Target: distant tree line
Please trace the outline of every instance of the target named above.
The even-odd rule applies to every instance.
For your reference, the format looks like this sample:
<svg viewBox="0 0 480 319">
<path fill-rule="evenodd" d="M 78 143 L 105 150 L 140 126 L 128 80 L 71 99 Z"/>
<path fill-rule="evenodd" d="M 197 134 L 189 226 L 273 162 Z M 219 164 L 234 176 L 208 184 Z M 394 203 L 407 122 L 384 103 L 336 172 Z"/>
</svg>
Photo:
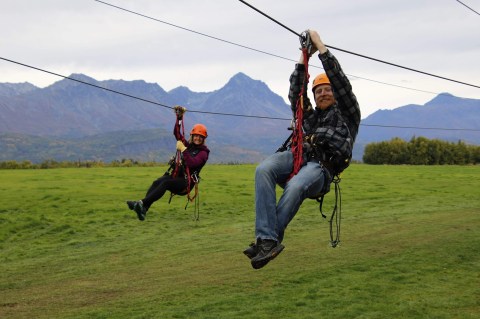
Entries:
<svg viewBox="0 0 480 319">
<path fill-rule="evenodd" d="M 13 160 L 0 162 L 0 169 L 39 169 L 62 168 L 77 168 L 84 167 L 82 168 L 105 167 L 152 167 L 166 165 L 166 162 L 142 162 L 130 159 L 115 160 L 109 163 L 106 163 L 102 161 L 57 161 L 50 159 L 44 161 L 40 163 L 33 163 L 27 160 L 18 162 Z"/>
<path fill-rule="evenodd" d="M 19 161 L 12 160 L 0 162 L 0 169 L 42 169 L 65 168 L 84 168 L 107 167 L 156 167 L 169 165 L 167 162 L 163 162 L 149 161 L 143 162 L 131 159 L 115 160 L 111 162 L 95 161 L 57 161 L 51 159 L 38 163 L 33 163 L 29 160 Z M 242 163 L 234 161 L 228 161 L 230 162 L 219 163 L 225 165 L 242 165 Z"/>
<path fill-rule="evenodd" d="M 430 140 L 424 137 L 413 137 L 410 141 L 406 141 L 400 138 L 394 138 L 388 141 L 367 144 L 364 150 L 363 162 L 367 164 L 399 164 L 422 165 L 459 165 L 476 164 L 480 163 L 480 146 L 468 145 L 461 141 L 456 143 L 444 141 L 437 139 Z"/>
</svg>

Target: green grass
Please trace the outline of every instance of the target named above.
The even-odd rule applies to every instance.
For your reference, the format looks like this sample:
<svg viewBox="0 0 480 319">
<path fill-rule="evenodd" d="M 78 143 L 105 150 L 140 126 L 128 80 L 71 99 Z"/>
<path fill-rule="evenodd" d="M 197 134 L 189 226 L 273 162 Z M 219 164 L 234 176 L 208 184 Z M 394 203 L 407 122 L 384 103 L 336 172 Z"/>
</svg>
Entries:
<svg viewBox="0 0 480 319">
<path fill-rule="evenodd" d="M 169 205 L 167 196 L 153 205 L 145 222 L 139 222 L 125 204 L 125 200 L 141 198 L 153 179 L 163 174 L 166 168 L 111 168 L 32 170 L 0 170 L 0 318 L 414 318 L 479 318 L 480 311 L 480 168 L 475 166 L 384 166 L 352 165 L 341 177 L 343 211 L 341 245 L 336 248 L 330 248 L 328 224 L 320 215 L 316 201 L 306 200 L 287 230 L 284 242 L 286 247 L 280 256 L 261 270 L 253 270 L 242 251 L 254 237 L 254 165 L 207 165 L 202 172 L 203 179 L 200 185 L 200 222 L 193 221 L 193 203 L 184 211 L 186 197 L 174 197 Z M 333 197 L 333 192 L 326 197 L 323 210 L 329 214 Z"/>
</svg>

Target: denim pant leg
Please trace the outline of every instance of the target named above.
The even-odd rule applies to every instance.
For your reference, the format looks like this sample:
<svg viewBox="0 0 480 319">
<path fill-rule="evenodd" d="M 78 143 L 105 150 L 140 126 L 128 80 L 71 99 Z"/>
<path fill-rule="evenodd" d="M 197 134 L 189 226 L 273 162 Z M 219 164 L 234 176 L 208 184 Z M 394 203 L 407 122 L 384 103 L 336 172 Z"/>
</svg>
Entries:
<svg viewBox="0 0 480 319">
<path fill-rule="evenodd" d="M 285 230 L 290 222 L 294 217 L 299 209 L 303 201 L 308 197 L 318 194 L 323 189 L 325 177 L 323 169 L 318 162 L 309 162 L 304 166 L 303 166 L 297 174 L 291 178 L 285 186 L 284 191 L 277 205 L 277 229 L 278 241 L 282 242 Z"/>
<path fill-rule="evenodd" d="M 277 229 L 277 218 L 276 195 L 275 191 L 277 183 L 285 182 L 291 172 L 293 165 L 293 155 L 290 151 L 274 153 L 257 166 L 255 174 L 255 205 L 256 210 L 255 233 L 256 238 L 278 240 Z"/>
</svg>

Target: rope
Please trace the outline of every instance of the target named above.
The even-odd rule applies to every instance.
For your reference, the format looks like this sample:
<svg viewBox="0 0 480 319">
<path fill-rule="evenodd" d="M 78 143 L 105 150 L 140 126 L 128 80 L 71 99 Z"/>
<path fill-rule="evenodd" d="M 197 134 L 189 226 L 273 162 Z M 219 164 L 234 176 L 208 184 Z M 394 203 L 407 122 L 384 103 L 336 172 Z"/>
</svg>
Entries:
<svg viewBox="0 0 480 319">
<path fill-rule="evenodd" d="M 330 229 L 330 233 L 331 245 L 333 249 L 340 243 L 340 237 L 341 215 L 341 196 L 340 181 L 341 181 L 340 177 L 336 176 L 333 181 L 335 185 L 335 203 L 330 220 L 329 219 Z M 333 225 L 335 222 L 335 237 L 334 234 L 334 229 Z"/>
<path fill-rule="evenodd" d="M 306 37 L 300 36 L 300 40 L 302 44 L 302 52 L 304 61 L 305 69 L 305 74 L 301 89 L 299 95 L 299 99 L 297 100 L 294 121 L 293 133 L 291 141 L 291 150 L 293 154 L 293 169 L 288 179 L 289 180 L 298 173 L 303 164 L 303 98 L 305 93 L 305 89 L 309 81 L 308 65 L 309 57 L 309 38 L 308 33 L 304 33 Z"/>
<path fill-rule="evenodd" d="M 195 200 L 194 212 L 193 217 L 195 221 L 199 221 L 200 217 L 200 211 L 199 198 L 200 198 L 198 190 L 198 183 L 199 182 L 195 183 L 195 194 L 193 198 L 191 199 L 189 198 L 191 202 L 194 198 Z"/>
<path fill-rule="evenodd" d="M 326 47 L 363 58 L 382 63 L 392 66 L 415 72 L 433 77 L 465 85 L 477 88 L 480 88 L 480 86 L 456 80 L 433 74 L 419 70 L 393 63 L 385 61 L 375 58 L 353 52 L 335 47 L 334 46 L 326 45 Z M 242 0 L 238 0 L 241 2 L 264 16 L 286 29 L 296 35 L 300 36 L 298 33 L 266 14 L 261 11 L 253 6 Z"/>
<path fill-rule="evenodd" d="M 167 108 L 172 109 L 173 107 L 160 103 L 142 98 L 119 91 L 110 89 L 63 75 L 33 66 L 22 63 L 1 57 L 0 60 L 4 60 L 13 63 L 29 68 L 57 76 L 86 85 L 130 98 L 153 104 Z M 480 130 L 476 129 L 460 128 L 423 127 L 390 125 L 363 124 L 361 122 L 360 126 L 375 127 L 389 127 L 403 129 L 437 130 L 466 131 L 472 131 L 476 132 Z M 285 118 L 265 116 L 240 114 L 216 112 L 190 110 L 191 113 L 196 113 L 214 115 L 228 116 L 248 118 L 263 119 L 276 120 L 291 121 L 291 118 Z M 433 92 L 423 91 L 427 93 L 438 94 Z M 356 76 L 355 77 L 366 80 L 367 79 Z M 402 88 L 411 89 L 409 88 L 398 86 Z M 378 81 L 373 82 L 382 83 Z"/>
<path fill-rule="evenodd" d="M 329 224 L 330 240 L 331 247 L 334 248 L 340 243 L 340 237 L 341 215 L 341 194 L 340 183 L 341 179 L 338 175 L 334 177 L 332 183 L 336 184 L 335 185 L 335 202 L 330 219 L 328 220 Z M 323 204 L 324 197 L 326 193 L 322 193 L 316 200 L 319 204 L 319 210 L 322 217 L 326 219 L 327 217 L 323 212 L 322 208 Z M 335 224 L 335 235 L 334 232 L 334 222 Z"/>
<path fill-rule="evenodd" d="M 293 168 L 291 173 L 288 179 L 289 180 L 296 175 L 302 166 L 303 162 L 303 132 L 302 128 L 303 116 L 303 97 L 300 97 L 299 102 L 297 105 L 296 116 L 295 114 L 293 133 L 291 143 L 291 151 L 293 154 Z"/>
<path fill-rule="evenodd" d="M 172 174 L 173 177 L 176 177 L 182 164 L 182 154 L 180 150 L 177 150 L 176 153 L 174 160 L 175 162 L 175 166 L 173 171 Z M 177 113 L 178 128 L 179 132 L 178 132 L 181 137 L 181 139 L 184 139 L 184 134 L 185 136 L 184 130 L 183 119 L 183 115 L 180 115 L 180 113 Z"/>
<path fill-rule="evenodd" d="M 106 5 L 133 14 L 152 20 L 202 36 L 236 46 L 272 56 L 285 60 L 295 62 L 295 60 L 257 49 L 223 39 L 174 24 L 130 10 L 98 0 L 93 0 Z M 413 69 L 407 68 L 394 64 L 375 59 L 337 48 L 330 46 L 327 47 L 369 59 L 388 64 L 413 71 L 436 77 L 438 77 L 434 75 Z M 358 76 L 350 75 L 357 78 L 382 84 L 417 91 L 428 93 L 439 94 L 437 93 L 421 90 L 414 88 L 405 87 L 380 81 L 364 78 Z M 244 1 L 240 0 L 243 3 L 293 33 L 298 35 L 298 33 L 277 21 Z M 444 79 L 462 84 L 480 88 L 480 86 L 470 84 L 458 81 L 440 77 Z"/>
<path fill-rule="evenodd" d="M 199 221 L 200 214 L 199 201 L 199 189 L 198 185 L 199 183 L 199 179 L 196 173 L 195 172 L 192 176 L 188 173 L 186 174 L 190 177 L 188 177 L 187 190 L 187 202 L 185 206 L 185 210 L 187 209 L 189 202 L 191 202 L 195 201 L 194 204 L 194 211 L 193 218 L 195 221 Z M 194 177 L 194 189 L 195 191 L 193 196 L 190 196 L 191 191 L 190 184 L 191 180 L 190 176 Z M 189 169 L 187 166 L 186 170 L 189 171 Z"/>
<path fill-rule="evenodd" d="M 190 170 L 188 166 L 185 166 L 185 170 L 187 182 L 187 205 L 189 200 L 190 202 L 191 200 L 190 196 L 191 186 L 191 177 Z"/>
<path fill-rule="evenodd" d="M 475 10 L 464 3 L 458 0 L 456 1 L 470 10 L 478 15 L 480 15 L 480 13 Z"/>
</svg>

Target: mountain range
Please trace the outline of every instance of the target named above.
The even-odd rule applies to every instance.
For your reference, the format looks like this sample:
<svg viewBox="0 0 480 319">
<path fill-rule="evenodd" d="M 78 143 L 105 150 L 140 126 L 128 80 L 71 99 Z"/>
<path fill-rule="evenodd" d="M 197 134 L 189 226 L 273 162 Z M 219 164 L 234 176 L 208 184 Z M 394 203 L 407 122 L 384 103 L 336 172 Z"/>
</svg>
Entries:
<svg viewBox="0 0 480 319">
<path fill-rule="evenodd" d="M 39 88 L 29 83 L 0 83 L 0 161 L 12 160 L 40 162 L 48 159 L 61 160 L 100 160 L 107 161 L 125 159 L 167 161 L 174 152 L 175 143 L 172 133 L 175 117 L 171 108 L 175 105 L 181 105 L 187 108 L 184 121 L 186 134 L 194 123 L 204 123 L 208 129 L 207 144 L 212 151 L 210 161 L 220 163 L 249 163 L 258 162 L 277 149 L 289 135 L 291 112 L 283 98 L 271 91 L 265 83 L 253 79 L 242 73 L 237 73 L 220 89 L 210 92 L 193 92 L 183 85 L 167 92 L 157 84 L 138 80 L 134 81 L 114 80 L 99 81 L 82 74 L 74 74 L 45 88 Z M 459 98 L 444 92 L 424 105 L 408 105 L 392 110 L 380 110 L 362 120 L 354 151 L 354 159 L 361 160 L 364 146 L 369 143 L 399 137 L 407 140 L 416 135 L 453 141 L 461 140 L 471 144 L 478 144 L 480 140 L 480 100 Z M 456 127 L 464 130 L 449 130 Z"/>
</svg>

